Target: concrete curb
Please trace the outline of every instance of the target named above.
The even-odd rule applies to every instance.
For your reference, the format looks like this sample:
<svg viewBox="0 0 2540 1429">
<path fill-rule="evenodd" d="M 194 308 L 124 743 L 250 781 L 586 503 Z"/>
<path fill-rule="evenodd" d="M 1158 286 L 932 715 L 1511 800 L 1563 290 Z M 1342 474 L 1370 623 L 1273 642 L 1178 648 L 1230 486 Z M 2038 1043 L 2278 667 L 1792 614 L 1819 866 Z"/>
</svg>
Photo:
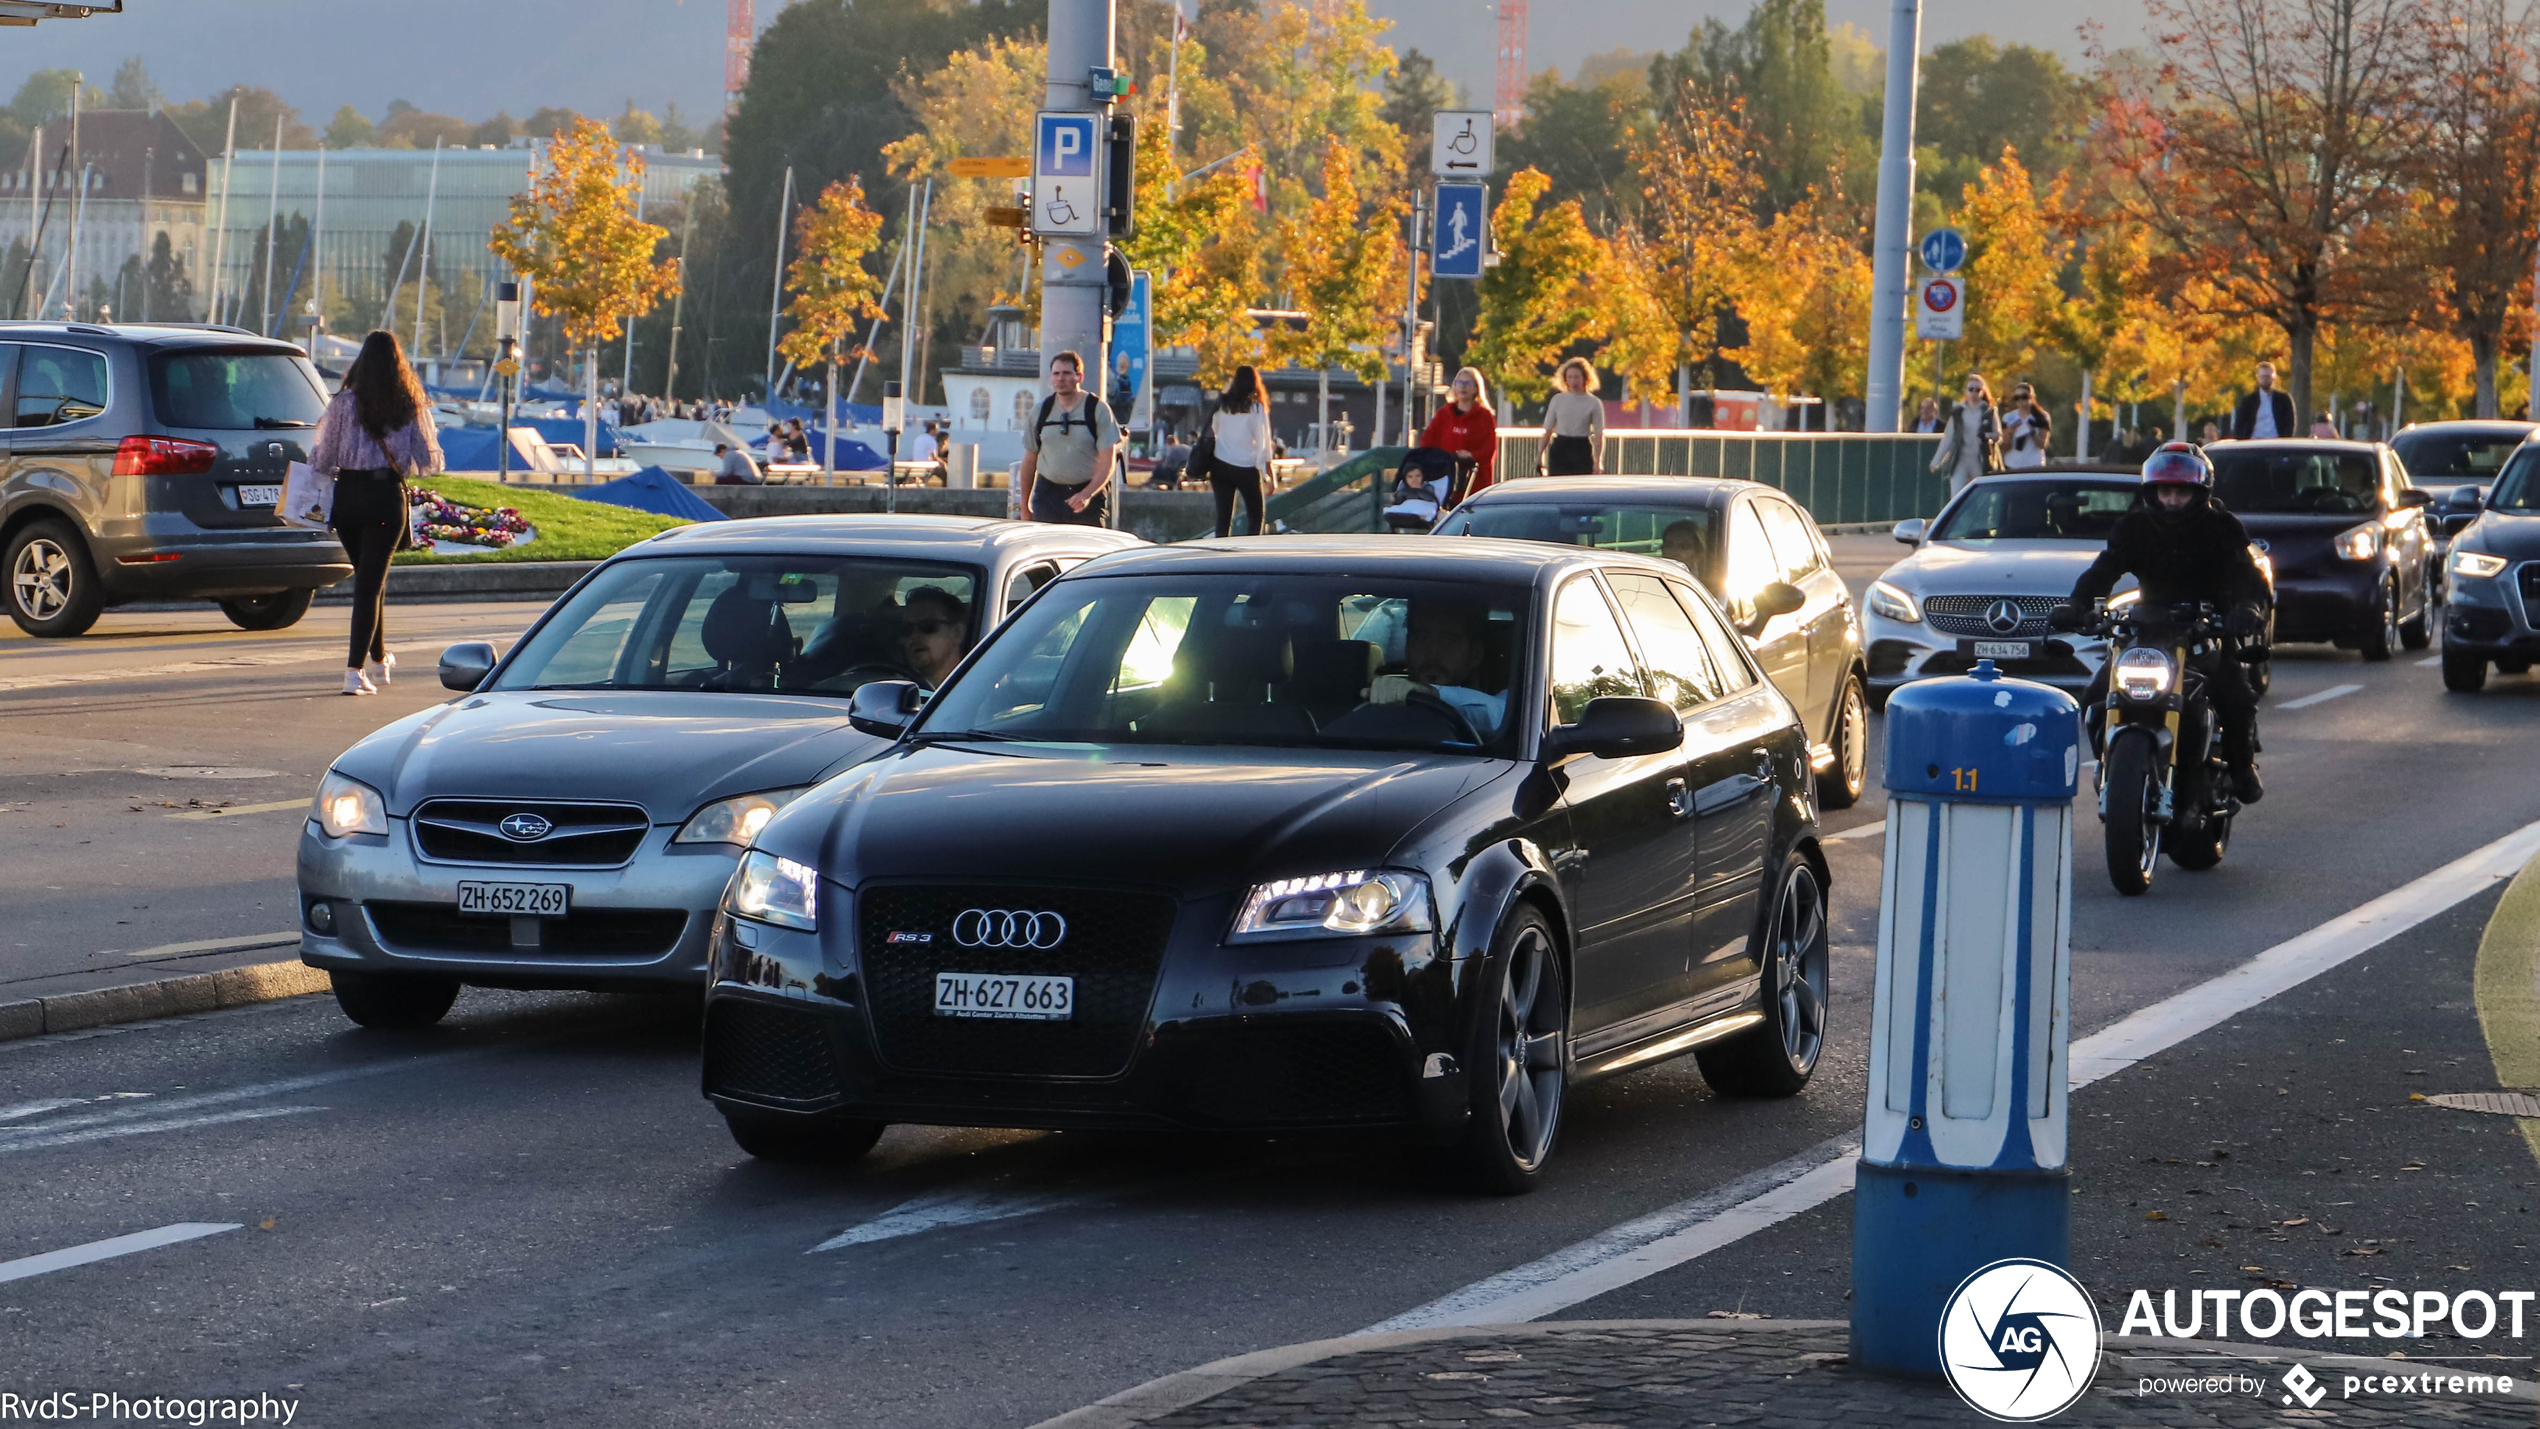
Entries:
<svg viewBox="0 0 2540 1429">
<path fill-rule="evenodd" d="M 481 564 L 431 564 L 391 565 L 385 589 L 390 600 L 509 600 L 556 597 L 597 566 L 597 561 L 488 561 Z M 317 602 L 323 604 L 350 604 L 352 583 L 347 580 L 318 593 Z"/>
<path fill-rule="evenodd" d="M 1492 1339 L 1607 1330 L 1699 1330 L 1710 1333 L 1772 1334 L 1848 1327 L 1844 1321 L 1728 1321 L 1671 1319 L 1525 1322 L 1515 1324 L 1447 1327 L 1339 1337 L 1297 1344 L 1226 1358 L 1142 1384 L 1030 1427 L 1034 1429 L 1132 1429 L 1270 1375 L 1330 1358 L 1423 1343 L 1464 1339 Z M 2302 1363 L 2323 1370 L 2386 1374 L 2412 1361 L 2304 1352 L 2298 1347 L 2258 1345 L 2233 1342 L 2102 1335 L 2102 1355 L 2134 1351 L 2208 1354 L 2240 1360 Z M 2518 1377 L 2510 1398 L 2540 1405 L 2540 1383 Z"/>
<path fill-rule="evenodd" d="M 266 963 L 42 998 L 0 1002 L 0 1041 L 192 1014 L 330 991 L 329 974 L 294 960 Z"/>
</svg>

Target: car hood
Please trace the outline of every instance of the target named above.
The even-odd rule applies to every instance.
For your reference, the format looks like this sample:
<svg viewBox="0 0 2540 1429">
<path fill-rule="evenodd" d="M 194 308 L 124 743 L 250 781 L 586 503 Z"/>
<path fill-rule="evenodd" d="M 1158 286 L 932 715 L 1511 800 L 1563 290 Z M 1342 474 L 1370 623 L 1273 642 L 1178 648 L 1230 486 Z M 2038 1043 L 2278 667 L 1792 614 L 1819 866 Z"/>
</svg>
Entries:
<svg viewBox="0 0 2540 1429">
<path fill-rule="evenodd" d="M 1884 578 L 1917 595 L 2069 595 L 2080 576 L 2104 549 L 2101 545 L 2074 541 L 2018 540 L 1987 540 L 1959 542 L 1929 542 L 1891 568 Z M 2116 589 L 2131 589 L 2134 583 L 2131 575 L 2120 580 Z"/>
<path fill-rule="evenodd" d="M 657 824 L 682 821 L 703 803 L 741 793 L 806 785 L 888 743 L 849 728 L 844 700 L 697 692 L 524 691 L 473 695 L 410 716 L 370 735 L 334 762 L 336 770 L 382 790 L 392 815 L 403 816 L 425 799 L 440 797 L 616 800 L 640 803 Z"/>
<path fill-rule="evenodd" d="M 2515 561 L 2540 558 L 2540 516 L 2487 511 L 2455 538 L 2455 547 L 2481 551 Z"/>
<path fill-rule="evenodd" d="M 1465 757 L 1227 747 L 919 745 L 895 749 L 831 781 L 786 810 L 760 834 L 756 845 L 852 885 L 876 878 L 968 876 L 997 879 L 1169 884 L 1187 896 L 1221 891 L 1264 878 L 1379 865 L 1465 794 L 1518 769 L 1514 763 Z"/>
</svg>

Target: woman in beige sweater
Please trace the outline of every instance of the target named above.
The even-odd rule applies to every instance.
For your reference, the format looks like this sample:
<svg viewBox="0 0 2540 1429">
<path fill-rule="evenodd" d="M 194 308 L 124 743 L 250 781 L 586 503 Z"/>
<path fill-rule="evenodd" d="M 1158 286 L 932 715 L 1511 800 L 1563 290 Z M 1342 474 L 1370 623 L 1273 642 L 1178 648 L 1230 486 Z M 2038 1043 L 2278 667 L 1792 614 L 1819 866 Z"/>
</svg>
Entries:
<svg viewBox="0 0 2540 1429">
<path fill-rule="evenodd" d="M 1605 418 L 1604 402 L 1596 393 L 1596 376 L 1584 358 L 1572 357 L 1561 364 L 1556 377 L 1562 388 L 1549 400 L 1544 417 L 1544 474 L 1552 476 L 1598 474 Z"/>
</svg>

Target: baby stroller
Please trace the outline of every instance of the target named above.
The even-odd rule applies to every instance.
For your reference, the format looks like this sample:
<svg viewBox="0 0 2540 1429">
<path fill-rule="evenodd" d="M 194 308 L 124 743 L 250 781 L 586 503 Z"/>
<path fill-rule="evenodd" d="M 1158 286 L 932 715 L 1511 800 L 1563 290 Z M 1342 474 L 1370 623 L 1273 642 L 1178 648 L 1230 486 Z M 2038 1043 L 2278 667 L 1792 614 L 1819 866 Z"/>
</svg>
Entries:
<svg viewBox="0 0 2540 1429">
<path fill-rule="evenodd" d="M 1439 448 L 1416 447 L 1409 450 L 1397 470 L 1385 516 L 1387 530 L 1398 533 L 1425 533 L 1433 527 L 1444 509 L 1452 507 L 1460 496 L 1469 461 Z"/>
</svg>

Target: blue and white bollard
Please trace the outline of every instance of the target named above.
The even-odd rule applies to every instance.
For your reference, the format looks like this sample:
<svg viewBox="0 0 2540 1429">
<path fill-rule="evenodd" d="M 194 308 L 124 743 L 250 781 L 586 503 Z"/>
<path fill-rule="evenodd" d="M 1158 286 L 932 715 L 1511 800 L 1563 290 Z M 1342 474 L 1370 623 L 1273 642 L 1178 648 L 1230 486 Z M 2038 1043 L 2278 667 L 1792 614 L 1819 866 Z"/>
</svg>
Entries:
<svg viewBox="0 0 2540 1429">
<path fill-rule="evenodd" d="M 1886 711 L 1884 784 L 1890 793 L 1863 1144 L 1856 1181 L 1850 1358 L 1864 1369 L 1939 1375 L 1938 1326 L 1951 1292 L 1976 1269 L 2011 1256 L 2068 1265 L 2070 1240 L 2067 1116 L 2071 819 L 2082 748 L 2078 703 L 2050 686 L 2003 677 L 1987 659 L 1969 676 L 1911 683 L 1892 695 Z"/>
</svg>

